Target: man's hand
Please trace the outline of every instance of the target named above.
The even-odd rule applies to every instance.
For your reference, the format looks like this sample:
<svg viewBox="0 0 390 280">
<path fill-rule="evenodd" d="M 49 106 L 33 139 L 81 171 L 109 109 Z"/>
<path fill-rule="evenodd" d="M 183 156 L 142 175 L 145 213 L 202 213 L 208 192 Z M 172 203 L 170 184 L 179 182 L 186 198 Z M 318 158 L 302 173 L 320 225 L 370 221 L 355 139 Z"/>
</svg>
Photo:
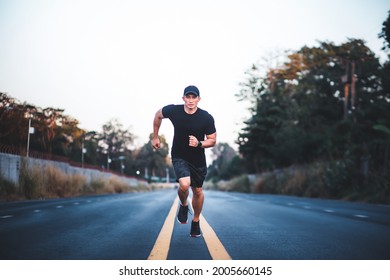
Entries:
<svg viewBox="0 0 390 280">
<path fill-rule="evenodd" d="M 157 138 L 153 138 L 152 141 L 152 147 L 155 149 L 159 149 L 160 147 L 160 142 L 159 137 L 155 137 Z"/>
<path fill-rule="evenodd" d="M 197 138 L 195 136 L 191 135 L 189 137 L 189 146 L 194 147 L 198 147 L 199 142 Z"/>
<path fill-rule="evenodd" d="M 162 120 L 164 117 L 162 113 L 162 109 L 159 109 L 156 113 L 153 122 L 153 130 L 152 147 L 155 149 L 159 149 L 160 147 L 160 141 L 158 135 L 159 129 L 161 125 L 162 121 Z"/>
</svg>

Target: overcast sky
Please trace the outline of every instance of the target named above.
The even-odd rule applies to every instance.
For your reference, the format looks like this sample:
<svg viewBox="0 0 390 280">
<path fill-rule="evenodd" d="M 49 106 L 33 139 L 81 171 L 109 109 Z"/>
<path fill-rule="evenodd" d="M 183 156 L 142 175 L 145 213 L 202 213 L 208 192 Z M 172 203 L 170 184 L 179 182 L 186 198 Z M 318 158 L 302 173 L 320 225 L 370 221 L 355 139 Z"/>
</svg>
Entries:
<svg viewBox="0 0 390 280">
<path fill-rule="evenodd" d="M 103 124 L 116 117 L 122 124 L 138 137 L 138 143 L 144 144 L 152 130 L 152 122 L 155 112 L 164 105 L 175 103 L 180 105 L 183 89 L 191 83 L 199 87 L 202 99 L 198 106 L 212 113 L 215 119 L 219 141 L 233 145 L 246 115 L 246 104 L 237 102 L 235 96 L 244 77 L 244 73 L 254 63 L 276 51 L 287 50 L 297 50 L 306 45 L 310 47 L 318 46 L 317 41 L 329 41 L 339 44 L 346 42 L 348 38 L 364 39 L 367 44 L 383 61 L 386 56 L 380 49 L 383 45 L 383 40 L 377 38 L 390 9 L 390 0 L 318 0 L 270 1 L 252 0 L 223 1 L 147 0 L 140 1 L 108 0 L 73 1 L 69 0 L 0 0 L 0 90 L 19 100 L 42 108 L 51 107 L 65 109 L 65 113 L 79 120 L 81 129 L 100 131 Z M 159 131 L 171 141 L 172 125 L 166 120 Z"/>
</svg>

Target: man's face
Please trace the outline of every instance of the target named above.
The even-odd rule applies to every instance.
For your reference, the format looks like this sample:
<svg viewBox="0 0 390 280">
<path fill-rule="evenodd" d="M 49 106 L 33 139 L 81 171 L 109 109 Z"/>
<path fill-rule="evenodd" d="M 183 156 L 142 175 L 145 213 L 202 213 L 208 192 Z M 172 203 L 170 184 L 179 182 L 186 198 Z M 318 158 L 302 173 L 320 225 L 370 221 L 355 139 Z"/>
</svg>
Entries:
<svg viewBox="0 0 390 280">
<path fill-rule="evenodd" d="M 183 96 L 184 105 L 189 109 L 193 109 L 197 107 L 199 100 L 200 102 L 200 97 L 190 93 L 190 94 Z"/>
</svg>

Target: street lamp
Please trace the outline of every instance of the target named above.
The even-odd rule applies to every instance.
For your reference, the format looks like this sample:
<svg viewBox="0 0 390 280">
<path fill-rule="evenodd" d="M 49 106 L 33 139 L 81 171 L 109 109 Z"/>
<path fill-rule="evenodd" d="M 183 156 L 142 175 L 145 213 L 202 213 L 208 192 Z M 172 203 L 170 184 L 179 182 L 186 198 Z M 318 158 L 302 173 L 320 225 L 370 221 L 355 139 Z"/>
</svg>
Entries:
<svg viewBox="0 0 390 280">
<path fill-rule="evenodd" d="M 82 142 L 82 146 L 81 150 L 82 154 L 81 157 L 82 155 L 82 168 L 84 168 L 84 153 L 85 155 L 87 151 L 85 147 L 84 146 L 84 141 L 85 135 L 83 135 Z"/>
<path fill-rule="evenodd" d="M 125 167 L 123 163 L 123 160 L 126 158 L 124 156 L 120 156 L 118 159 L 120 160 L 121 168 L 121 174 L 125 173 L 124 172 L 124 167 Z"/>
<path fill-rule="evenodd" d="M 113 158 L 112 161 L 116 161 L 118 160 L 120 161 L 121 173 L 122 175 L 124 172 L 125 164 L 124 166 L 123 161 L 125 158 L 125 156 L 118 156 L 120 157 Z"/>
<path fill-rule="evenodd" d="M 109 157 L 109 153 L 107 150 L 107 171 L 109 171 L 109 167 L 111 162 L 111 158 Z"/>
<path fill-rule="evenodd" d="M 28 129 L 27 147 L 27 149 L 26 157 L 29 157 L 29 152 L 30 138 L 30 134 L 34 134 L 34 127 L 31 127 L 31 121 L 33 117 L 33 115 L 28 113 L 27 116 L 29 118 Z"/>
</svg>

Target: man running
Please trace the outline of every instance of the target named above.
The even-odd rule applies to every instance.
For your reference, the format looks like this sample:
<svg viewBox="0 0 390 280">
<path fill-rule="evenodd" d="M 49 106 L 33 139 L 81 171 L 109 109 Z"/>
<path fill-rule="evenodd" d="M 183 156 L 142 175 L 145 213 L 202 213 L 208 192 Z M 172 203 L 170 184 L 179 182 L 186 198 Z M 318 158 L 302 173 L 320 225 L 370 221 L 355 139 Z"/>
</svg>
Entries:
<svg viewBox="0 0 390 280">
<path fill-rule="evenodd" d="M 188 220 L 188 211 L 189 211 L 187 199 L 189 194 L 189 188 L 191 187 L 193 193 L 192 204 L 194 214 L 192 222 L 190 235 L 193 237 L 201 237 L 199 220 L 204 201 L 204 195 L 202 187 L 207 173 L 207 169 L 205 153 L 205 148 L 213 147 L 216 143 L 216 130 L 213 117 L 206 111 L 198 107 L 198 104 L 201 99 L 199 90 L 196 86 L 190 85 L 184 89 L 184 93 L 182 97 L 184 105 L 168 105 L 163 107 L 156 112 L 153 123 L 153 133 L 152 146 L 157 150 L 160 146 L 160 141 L 158 135 L 163 118 L 169 118 L 174 127 L 174 132 L 173 143 L 171 153 L 172 162 L 178 182 L 179 182 L 178 195 L 181 202 L 177 217 L 178 221 L 183 224 L 186 224 Z"/>
</svg>

